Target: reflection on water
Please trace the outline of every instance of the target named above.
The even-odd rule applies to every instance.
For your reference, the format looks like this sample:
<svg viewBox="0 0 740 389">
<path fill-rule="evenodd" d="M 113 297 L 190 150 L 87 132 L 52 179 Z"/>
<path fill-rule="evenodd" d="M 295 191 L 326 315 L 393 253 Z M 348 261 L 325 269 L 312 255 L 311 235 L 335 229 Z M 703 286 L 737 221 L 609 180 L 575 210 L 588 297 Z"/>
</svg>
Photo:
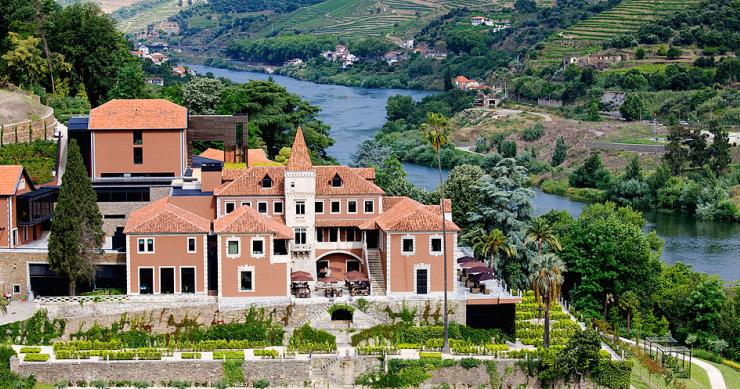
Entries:
<svg viewBox="0 0 740 389">
<path fill-rule="evenodd" d="M 388 97 L 397 94 L 407 95 L 419 100 L 430 92 L 387 89 L 369 89 L 311 83 L 273 74 L 273 80 L 312 103 L 321 107 L 319 118 L 331 127 L 331 135 L 337 142 L 327 151 L 342 163 L 347 162 L 359 143 L 373 136 L 385 121 L 385 105 Z M 684 215 L 651 213 L 645 215 L 648 220 L 645 231 L 654 230 L 665 242 L 663 257 L 668 264 L 683 261 L 693 266 L 695 270 L 717 274 L 727 280 L 740 280 L 740 224 L 723 222 L 701 222 Z M 584 204 L 559 196 L 547 194 L 535 189 L 534 211 L 537 216 L 553 210 L 566 210 L 575 217 L 579 216 Z M 438 170 L 430 167 L 404 163 L 410 181 L 420 187 L 433 191 L 439 185 Z M 188 65 L 202 74 L 208 72 L 239 82 L 255 79 L 266 80 L 270 75 L 254 72 L 229 70 L 197 65 Z M 449 172 L 443 171 L 445 179 Z"/>
</svg>

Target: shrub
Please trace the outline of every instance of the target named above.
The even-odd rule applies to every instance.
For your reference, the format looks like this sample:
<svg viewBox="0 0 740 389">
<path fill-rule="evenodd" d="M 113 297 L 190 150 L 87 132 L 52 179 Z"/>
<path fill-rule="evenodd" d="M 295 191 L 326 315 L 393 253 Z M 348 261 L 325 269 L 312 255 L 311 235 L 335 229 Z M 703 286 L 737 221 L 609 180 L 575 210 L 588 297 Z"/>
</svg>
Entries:
<svg viewBox="0 0 740 389">
<path fill-rule="evenodd" d="M 224 383 L 228 386 L 232 386 L 238 383 L 244 383 L 243 362 L 239 361 L 232 360 L 228 360 L 223 362 L 223 369 Z"/>
<path fill-rule="evenodd" d="M 341 310 L 349 312 L 350 314 L 354 314 L 354 307 L 351 306 L 347 304 L 333 304 L 333 305 L 329 307 L 327 311 L 329 315 L 333 315 L 336 311 L 340 311 Z"/>
<path fill-rule="evenodd" d="M 555 195 L 565 196 L 567 192 L 568 188 L 568 181 L 561 179 L 547 179 L 541 183 L 540 188 L 543 192 L 551 194 L 557 194 Z"/>
<path fill-rule="evenodd" d="M 187 388 L 192 386 L 192 383 L 188 381 L 178 380 L 171 380 L 166 383 L 166 386 L 182 389 Z"/>
<path fill-rule="evenodd" d="M 199 352 L 185 352 L 181 353 L 181 359 L 201 359 L 201 353 Z"/>
<path fill-rule="evenodd" d="M 49 358 L 49 354 L 34 353 L 30 353 L 32 354 L 26 354 L 23 360 L 25 362 L 47 362 Z"/>
<path fill-rule="evenodd" d="M 440 352 L 427 352 L 421 351 L 423 352 L 419 352 L 419 355 L 420 359 L 442 359 L 442 353 Z"/>
<path fill-rule="evenodd" d="M 244 360 L 244 351 L 225 350 L 220 351 L 213 351 L 213 360 Z"/>
<path fill-rule="evenodd" d="M 524 141 L 531 142 L 535 141 L 541 138 L 544 133 L 544 125 L 541 123 L 536 123 L 533 127 L 525 129 L 522 133 L 521 137 Z"/>
<path fill-rule="evenodd" d="M 25 346 L 27 347 L 22 347 L 20 350 L 20 352 L 24 354 L 39 353 L 41 352 L 41 348 L 39 347 L 35 347 Z"/>
<path fill-rule="evenodd" d="M 268 381 L 264 379 L 261 379 L 254 382 L 253 385 L 254 388 L 263 389 L 269 387 L 270 384 L 269 381 Z"/>
<path fill-rule="evenodd" d="M 472 358 L 464 358 L 460 360 L 460 366 L 466 369 L 469 369 L 477 367 L 481 365 L 482 361 L 478 359 Z"/>
<path fill-rule="evenodd" d="M 254 350 L 254 355 L 273 359 L 277 358 L 279 354 L 277 350 L 269 349 L 258 349 Z"/>
<path fill-rule="evenodd" d="M 312 328 L 309 324 L 304 324 L 303 326 L 295 330 L 291 336 L 289 343 L 289 349 L 303 353 L 312 352 L 332 352 L 336 351 L 336 340 L 335 336 L 325 331 Z"/>
<path fill-rule="evenodd" d="M 362 312 L 366 312 L 369 307 L 369 303 L 366 299 L 362 298 L 358 298 L 355 302 L 358 309 Z"/>
</svg>

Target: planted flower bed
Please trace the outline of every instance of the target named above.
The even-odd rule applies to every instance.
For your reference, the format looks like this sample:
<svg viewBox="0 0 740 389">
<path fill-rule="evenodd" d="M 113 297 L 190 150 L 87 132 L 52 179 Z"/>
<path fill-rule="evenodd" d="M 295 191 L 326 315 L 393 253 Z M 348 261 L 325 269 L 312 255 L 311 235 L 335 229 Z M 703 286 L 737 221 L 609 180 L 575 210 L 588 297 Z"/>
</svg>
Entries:
<svg viewBox="0 0 740 389">
<path fill-rule="evenodd" d="M 23 360 L 25 362 L 47 362 L 49 358 L 49 354 L 33 353 L 28 353 L 30 354 L 26 354 Z"/>
<path fill-rule="evenodd" d="M 245 356 L 243 351 L 225 350 L 219 351 L 213 351 L 213 360 L 244 360 Z"/>
</svg>

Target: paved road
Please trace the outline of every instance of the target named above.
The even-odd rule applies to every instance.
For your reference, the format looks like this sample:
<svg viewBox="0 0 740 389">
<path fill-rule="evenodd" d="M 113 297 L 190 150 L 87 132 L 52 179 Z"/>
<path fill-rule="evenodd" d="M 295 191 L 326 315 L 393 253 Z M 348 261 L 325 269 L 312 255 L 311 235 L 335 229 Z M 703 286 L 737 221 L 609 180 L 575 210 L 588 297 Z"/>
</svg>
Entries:
<svg viewBox="0 0 740 389">
<path fill-rule="evenodd" d="M 12 301 L 8 307 L 8 310 L 6 314 L 0 314 L 0 325 L 11 323 L 28 319 L 34 314 L 35 310 L 35 304 L 32 302 L 24 302 Z"/>
<path fill-rule="evenodd" d="M 692 362 L 697 366 L 705 370 L 709 379 L 710 387 L 713 389 L 727 389 L 727 387 L 723 377 L 721 371 L 714 366 L 704 361 L 692 357 Z M 636 343 L 631 340 L 624 338 L 619 338 L 623 341 L 633 345 Z M 643 347 L 645 345 L 640 345 Z"/>
</svg>

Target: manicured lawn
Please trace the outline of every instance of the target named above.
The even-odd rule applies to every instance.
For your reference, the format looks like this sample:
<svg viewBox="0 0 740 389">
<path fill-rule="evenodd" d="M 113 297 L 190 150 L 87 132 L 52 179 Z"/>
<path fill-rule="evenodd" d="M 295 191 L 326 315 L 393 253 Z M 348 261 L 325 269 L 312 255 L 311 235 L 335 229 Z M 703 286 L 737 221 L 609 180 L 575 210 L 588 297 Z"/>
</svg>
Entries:
<svg viewBox="0 0 740 389">
<path fill-rule="evenodd" d="M 55 387 L 55 386 L 51 384 L 41 383 L 37 382 L 36 384 L 35 382 L 33 389 L 54 389 Z"/>
<path fill-rule="evenodd" d="M 727 366 L 709 361 L 704 361 L 716 367 L 721 371 L 724 378 L 725 382 L 727 388 L 740 388 L 740 372 L 728 366 Z"/>
</svg>

